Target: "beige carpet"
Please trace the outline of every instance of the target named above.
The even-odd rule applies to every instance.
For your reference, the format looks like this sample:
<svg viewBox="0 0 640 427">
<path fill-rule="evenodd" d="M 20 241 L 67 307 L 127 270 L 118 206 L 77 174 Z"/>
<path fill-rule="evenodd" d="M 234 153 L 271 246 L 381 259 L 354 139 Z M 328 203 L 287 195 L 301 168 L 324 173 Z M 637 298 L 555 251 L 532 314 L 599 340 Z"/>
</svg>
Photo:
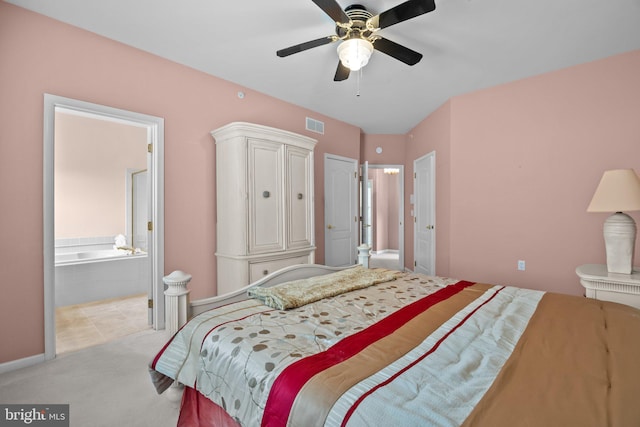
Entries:
<svg viewBox="0 0 640 427">
<path fill-rule="evenodd" d="M 370 268 L 385 268 L 395 270 L 402 270 L 402 269 L 399 263 L 399 257 L 398 253 L 382 253 L 380 254 L 372 254 L 369 263 Z"/>
<path fill-rule="evenodd" d="M 157 395 L 149 377 L 147 365 L 166 341 L 166 332 L 147 330 L 111 342 L 86 349 L 60 355 L 53 360 L 37 365 L 0 375 L 0 402 L 4 404 L 70 404 L 70 427 L 152 426 L 156 427 L 175 426 L 177 421 L 179 402 L 173 402 L 163 395 Z"/>
</svg>

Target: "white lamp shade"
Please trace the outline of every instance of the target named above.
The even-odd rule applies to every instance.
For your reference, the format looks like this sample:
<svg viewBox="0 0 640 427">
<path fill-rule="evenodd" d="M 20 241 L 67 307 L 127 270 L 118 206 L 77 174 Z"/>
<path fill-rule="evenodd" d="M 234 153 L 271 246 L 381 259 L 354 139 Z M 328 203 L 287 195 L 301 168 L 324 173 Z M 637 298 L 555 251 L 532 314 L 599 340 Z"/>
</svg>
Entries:
<svg viewBox="0 0 640 427">
<path fill-rule="evenodd" d="M 640 210 L 640 179 L 633 169 L 621 169 L 605 171 L 590 203 L 587 209 L 588 212 L 619 212 Z"/>
<path fill-rule="evenodd" d="M 338 55 L 343 65 L 353 71 L 359 70 L 367 64 L 373 51 L 373 47 L 372 43 L 364 39 L 358 38 L 354 38 L 343 41 L 337 48 Z"/>
</svg>

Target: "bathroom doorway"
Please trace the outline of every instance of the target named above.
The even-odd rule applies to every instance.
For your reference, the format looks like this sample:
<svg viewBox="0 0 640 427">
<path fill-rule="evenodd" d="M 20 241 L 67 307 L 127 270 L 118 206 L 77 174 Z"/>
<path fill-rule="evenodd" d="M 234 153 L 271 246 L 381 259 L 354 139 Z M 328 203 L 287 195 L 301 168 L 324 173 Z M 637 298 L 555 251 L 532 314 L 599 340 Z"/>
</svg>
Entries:
<svg viewBox="0 0 640 427">
<path fill-rule="evenodd" d="M 149 327 L 164 329 L 162 217 L 163 205 L 162 192 L 163 119 L 45 94 L 44 162 L 45 359 L 51 359 L 57 353 L 95 344 Z"/>
<path fill-rule="evenodd" d="M 371 248 L 370 266 L 400 270 L 404 270 L 404 165 L 381 165 L 369 164 L 367 170 L 366 189 L 369 202 L 365 213 L 365 229 L 363 229 L 363 239 Z"/>
</svg>

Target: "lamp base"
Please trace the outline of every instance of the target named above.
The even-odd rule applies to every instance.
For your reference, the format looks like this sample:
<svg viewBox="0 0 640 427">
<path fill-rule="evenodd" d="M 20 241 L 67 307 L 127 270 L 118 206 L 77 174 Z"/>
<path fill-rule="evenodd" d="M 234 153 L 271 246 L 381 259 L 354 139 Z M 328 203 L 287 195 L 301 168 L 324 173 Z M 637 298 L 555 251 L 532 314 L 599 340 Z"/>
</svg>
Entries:
<svg viewBox="0 0 640 427">
<path fill-rule="evenodd" d="M 634 220 L 628 215 L 622 212 L 618 212 L 613 214 L 605 221 L 603 229 L 606 249 L 607 267 L 609 273 L 632 274 L 633 262 L 636 234 L 636 225 Z"/>
</svg>

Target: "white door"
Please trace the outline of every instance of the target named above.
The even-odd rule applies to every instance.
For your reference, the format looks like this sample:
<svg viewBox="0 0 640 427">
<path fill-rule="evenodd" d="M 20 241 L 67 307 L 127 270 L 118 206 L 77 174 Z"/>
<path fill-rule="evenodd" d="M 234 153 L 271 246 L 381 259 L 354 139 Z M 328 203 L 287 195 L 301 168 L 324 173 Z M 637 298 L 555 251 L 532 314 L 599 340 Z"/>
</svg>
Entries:
<svg viewBox="0 0 640 427">
<path fill-rule="evenodd" d="M 414 197 L 415 203 L 414 222 L 414 255 L 415 259 L 414 268 L 414 272 L 431 275 L 435 275 L 435 151 L 428 154 L 414 161 Z"/>
<path fill-rule="evenodd" d="M 147 245 L 147 224 L 150 218 L 148 195 L 148 190 L 147 169 L 139 171 L 133 172 L 131 177 L 132 185 L 132 205 L 131 242 L 129 242 L 132 247 L 141 249 L 146 252 L 148 250 Z"/>
<path fill-rule="evenodd" d="M 325 154 L 325 162 L 324 169 L 325 181 L 324 185 L 325 199 L 325 264 L 329 266 L 343 266 L 355 264 L 357 256 L 357 234 L 358 221 L 357 208 L 358 204 L 357 195 L 358 182 L 357 173 L 357 160 L 333 155 Z"/>
<path fill-rule="evenodd" d="M 147 169 L 131 173 L 131 201 L 132 205 L 131 210 L 131 246 L 147 253 L 147 259 L 146 280 L 148 284 L 148 324 L 153 326 L 154 322 L 153 311 L 154 287 L 153 278 L 153 264 L 151 260 L 153 257 L 153 246 L 148 243 L 153 237 L 149 225 L 153 214 L 151 197 L 152 193 L 151 180 L 148 179 L 148 170 L 153 167 L 151 153 L 147 152 Z"/>
</svg>

